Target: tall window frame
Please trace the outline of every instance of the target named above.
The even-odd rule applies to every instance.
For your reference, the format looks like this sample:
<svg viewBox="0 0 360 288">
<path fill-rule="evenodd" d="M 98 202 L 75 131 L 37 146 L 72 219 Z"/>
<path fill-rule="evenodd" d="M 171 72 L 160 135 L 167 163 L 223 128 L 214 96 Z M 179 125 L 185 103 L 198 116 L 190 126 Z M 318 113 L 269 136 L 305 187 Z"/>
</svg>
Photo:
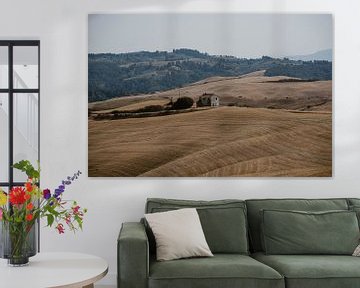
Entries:
<svg viewBox="0 0 360 288">
<path fill-rule="evenodd" d="M 12 167 L 14 163 L 14 130 L 18 115 L 21 115 L 22 111 L 15 111 L 18 107 L 15 101 L 24 102 L 24 97 L 21 95 L 27 95 L 26 101 L 28 106 L 32 105 L 31 112 L 26 112 L 32 114 L 32 125 L 31 128 L 27 127 L 27 136 L 31 138 L 30 142 L 32 146 L 37 148 L 37 161 L 40 161 L 40 40 L 0 40 L 0 49 L 6 47 L 7 47 L 7 57 L 2 55 L 6 64 L 8 65 L 3 66 L 9 70 L 3 74 L 5 79 L 7 78 L 7 85 L 5 88 L 1 86 L 2 81 L 0 81 L 0 96 L 2 95 L 6 99 L 7 109 L 0 107 L 2 109 L 7 112 L 8 128 L 5 132 L 6 135 L 0 135 L 0 137 L 8 137 L 8 145 L 7 149 L 8 155 L 7 164 L 8 174 L 4 181 L 0 180 L 0 187 L 9 191 L 15 186 L 23 186 L 26 180 L 22 181 L 15 181 L 14 176 L 14 168 Z M 19 77 L 14 68 L 16 64 L 14 60 L 14 48 L 19 47 L 37 47 L 37 70 L 35 69 L 37 73 L 37 88 L 28 88 L 25 82 Z M 40 253 L 40 221 L 38 218 L 36 228 L 37 240 L 37 249 Z M 30 133 L 31 129 L 35 129 L 36 133 Z M 4 148 L 0 146 L 0 154 Z M 27 126 L 29 126 L 27 121 L 23 121 Z M 17 75 L 17 79 L 13 79 L 15 74 Z M 29 101 L 30 95 L 33 101 Z M 1 169 L 6 166 L 2 165 Z"/>
<path fill-rule="evenodd" d="M 0 88 L 0 94 L 4 94 L 7 95 L 8 109 L 7 108 L 8 116 L 8 164 L 0 163 L 0 169 L 8 169 L 8 174 L 7 181 L 0 181 L 0 187 L 6 187 L 10 191 L 12 187 L 24 185 L 25 181 L 15 181 L 14 176 L 14 169 L 12 166 L 14 163 L 14 113 L 15 115 L 14 107 L 15 95 L 18 94 L 32 93 L 37 94 L 37 136 L 37 160 L 40 161 L 40 40 L 0 40 L 0 48 L 7 47 L 8 80 L 8 84 L 6 88 Z M 16 88 L 14 81 L 14 47 L 37 47 L 37 88 Z"/>
</svg>

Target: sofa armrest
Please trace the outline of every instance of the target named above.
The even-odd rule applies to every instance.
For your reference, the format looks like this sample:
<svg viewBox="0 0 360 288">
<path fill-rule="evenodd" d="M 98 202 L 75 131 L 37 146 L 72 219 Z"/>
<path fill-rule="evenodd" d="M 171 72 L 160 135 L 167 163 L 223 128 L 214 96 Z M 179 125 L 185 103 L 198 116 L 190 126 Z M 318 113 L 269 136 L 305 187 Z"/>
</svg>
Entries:
<svg viewBox="0 0 360 288">
<path fill-rule="evenodd" d="M 149 247 L 148 240 L 144 225 L 140 223 L 123 223 L 119 235 L 117 244 L 118 260 L 117 266 L 118 280 L 118 288 L 146 288 L 148 285 L 149 263 Z"/>
</svg>

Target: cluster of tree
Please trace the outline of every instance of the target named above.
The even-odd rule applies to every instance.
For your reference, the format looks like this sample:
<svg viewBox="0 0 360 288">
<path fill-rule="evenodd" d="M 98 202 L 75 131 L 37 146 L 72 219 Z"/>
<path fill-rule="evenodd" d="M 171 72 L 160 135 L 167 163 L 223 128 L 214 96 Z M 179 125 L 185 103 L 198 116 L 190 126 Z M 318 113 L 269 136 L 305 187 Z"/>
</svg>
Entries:
<svg viewBox="0 0 360 288">
<path fill-rule="evenodd" d="M 89 102 L 109 99 L 114 97 L 152 93 L 180 87 L 213 76 L 238 76 L 260 70 L 266 70 L 266 75 L 272 76 L 281 75 L 296 77 L 303 79 L 311 79 L 326 80 L 331 79 L 332 63 L 325 61 L 311 61 L 305 62 L 286 59 L 278 59 L 265 56 L 257 59 L 248 59 L 229 56 L 215 56 L 190 49 L 176 49 L 171 52 L 161 51 L 150 52 L 146 51 L 116 54 L 89 54 L 88 79 L 88 90 Z"/>
<path fill-rule="evenodd" d="M 149 105 L 138 109 L 132 110 L 122 110 L 124 111 L 118 110 L 114 110 L 109 113 L 112 114 L 122 114 L 137 113 L 156 112 L 168 110 L 178 110 L 187 109 L 192 107 L 194 103 L 193 99 L 189 97 L 180 97 L 174 102 L 171 100 L 168 104 L 164 106 L 162 105 Z"/>
<path fill-rule="evenodd" d="M 112 120 L 132 118 L 151 117 L 170 115 L 189 111 L 185 110 L 192 107 L 194 103 L 193 99 L 189 97 L 180 97 L 174 102 L 171 100 L 166 106 L 160 105 L 149 105 L 138 109 L 132 110 L 114 110 L 110 112 L 92 114 L 92 112 L 89 108 L 88 113 L 88 117 L 89 117 L 95 120 Z"/>
<path fill-rule="evenodd" d="M 304 79 L 311 80 L 332 80 L 332 67 L 331 62 L 325 61 L 306 61 L 299 65 L 290 64 L 278 65 L 268 68 L 265 73 L 265 76 L 272 76 L 285 75 L 291 77 Z"/>
<path fill-rule="evenodd" d="M 194 100 L 192 98 L 188 97 L 179 97 L 172 105 L 172 109 L 176 110 L 187 109 L 192 107 L 194 103 Z"/>
</svg>

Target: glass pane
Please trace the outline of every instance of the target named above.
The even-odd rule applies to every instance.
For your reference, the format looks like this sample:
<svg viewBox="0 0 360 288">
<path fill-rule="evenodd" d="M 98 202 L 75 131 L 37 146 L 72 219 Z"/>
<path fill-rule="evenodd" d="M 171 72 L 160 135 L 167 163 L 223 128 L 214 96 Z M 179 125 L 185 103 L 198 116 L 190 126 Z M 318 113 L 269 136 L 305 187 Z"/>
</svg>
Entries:
<svg viewBox="0 0 360 288">
<path fill-rule="evenodd" d="M 3 221 L 0 221 L 0 239 L 3 239 L 2 230 L 2 226 L 1 228 Z M 7 195 L 8 193 L 8 187 L 1 187 L 0 185 L 0 190 L 4 191 Z M 0 241 L 0 254 L 2 254 L 3 248 L 3 241 Z"/>
<path fill-rule="evenodd" d="M 9 130 L 8 125 L 9 127 L 8 108 L 8 94 L 6 94 L 0 93 L 0 182 L 8 182 L 8 168 L 9 164 L 8 153 L 9 145 L 8 147 L 9 137 Z"/>
<path fill-rule="evenodd" d="M 2 236 L 3 231 L 2 226 L 4 222 L 2 221 L 0 221 L 0 239 L 3 239 L 3 234 Z M 8 194 L 9 189 L 7 188 L 9 187 L 4 187 L 0 186 L 0 192 L 1 190 L 7 194 Z M 0 256 L 4 255 L 3 254 L 3 241 L 0 241 Z"/>
<path fill-rule="evenodd" d="M 0 189 L 6 193 L 8 193 L 8 187 L 0 186 Z"/>
<path fill-rule="evenodd" d="M 0 88 L 8 88 L 8 47 L 6 46 L 0 46 Z"/>
<path fill-rule="evenodd" d="M 39 136 L 38 127 L 38 94 L 28 93 L 19 93 L 14 95 L 14 140 L 13 144 L 14 152 L 14 163 L 15 163 L 21 160 L 28 160 L 35 166 L 37 165 L 38 155 L 38 134 Z M 14 168 L 14 182 L 22 182 L 26 180 L 26 175 Z"/>
<path fill-rule="evenodd" d="M 34 89 L 38 88 L 38 46 L 15 46 L 13 49 L 13 58 L 14 70 L 13 74 L 14 80 L 13 87 L 20 89 Z"/>
</svg>

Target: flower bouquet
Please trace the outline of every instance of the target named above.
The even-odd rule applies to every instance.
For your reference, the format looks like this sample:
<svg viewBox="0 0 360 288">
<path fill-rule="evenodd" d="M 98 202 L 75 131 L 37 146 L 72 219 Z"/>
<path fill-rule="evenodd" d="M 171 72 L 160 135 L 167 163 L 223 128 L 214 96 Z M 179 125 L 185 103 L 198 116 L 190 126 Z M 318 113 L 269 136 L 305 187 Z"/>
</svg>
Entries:
<svg viewBox="0 0 360 288">
<path fill-rule="evenodd" d="M 7 195 L 0 187 L 0 224 L 1 228 L 0 249 L 0 257 L 8 259 L 8 264 L 16 266 L 28 264 L 29 257 L 36 255 L 36 237 L 35 226 L 39 218 L 46 218 L 47 226 L 54 227 L 60 235 L 65 232 L 66 227 L 71 231 L 82 229 L 83 219 L 86 209 L 81 209 L 79 205 L 74 201 L 69 202 L 63 199 L 63 194 L 67 186 L 69 185 L 80 176 L 81 172 L 79 171 L 72 176 L 67 177 L 52 193 L 49 189 L 42 190 L 38 185 L 40 178 L 40 169 L 35 169 L 28 160 L 23 160 L 13 165 L 13 167 L 20 170 L 26 174 L 28 178 L 23 187 L 12 187 Z"/>
</svg>

